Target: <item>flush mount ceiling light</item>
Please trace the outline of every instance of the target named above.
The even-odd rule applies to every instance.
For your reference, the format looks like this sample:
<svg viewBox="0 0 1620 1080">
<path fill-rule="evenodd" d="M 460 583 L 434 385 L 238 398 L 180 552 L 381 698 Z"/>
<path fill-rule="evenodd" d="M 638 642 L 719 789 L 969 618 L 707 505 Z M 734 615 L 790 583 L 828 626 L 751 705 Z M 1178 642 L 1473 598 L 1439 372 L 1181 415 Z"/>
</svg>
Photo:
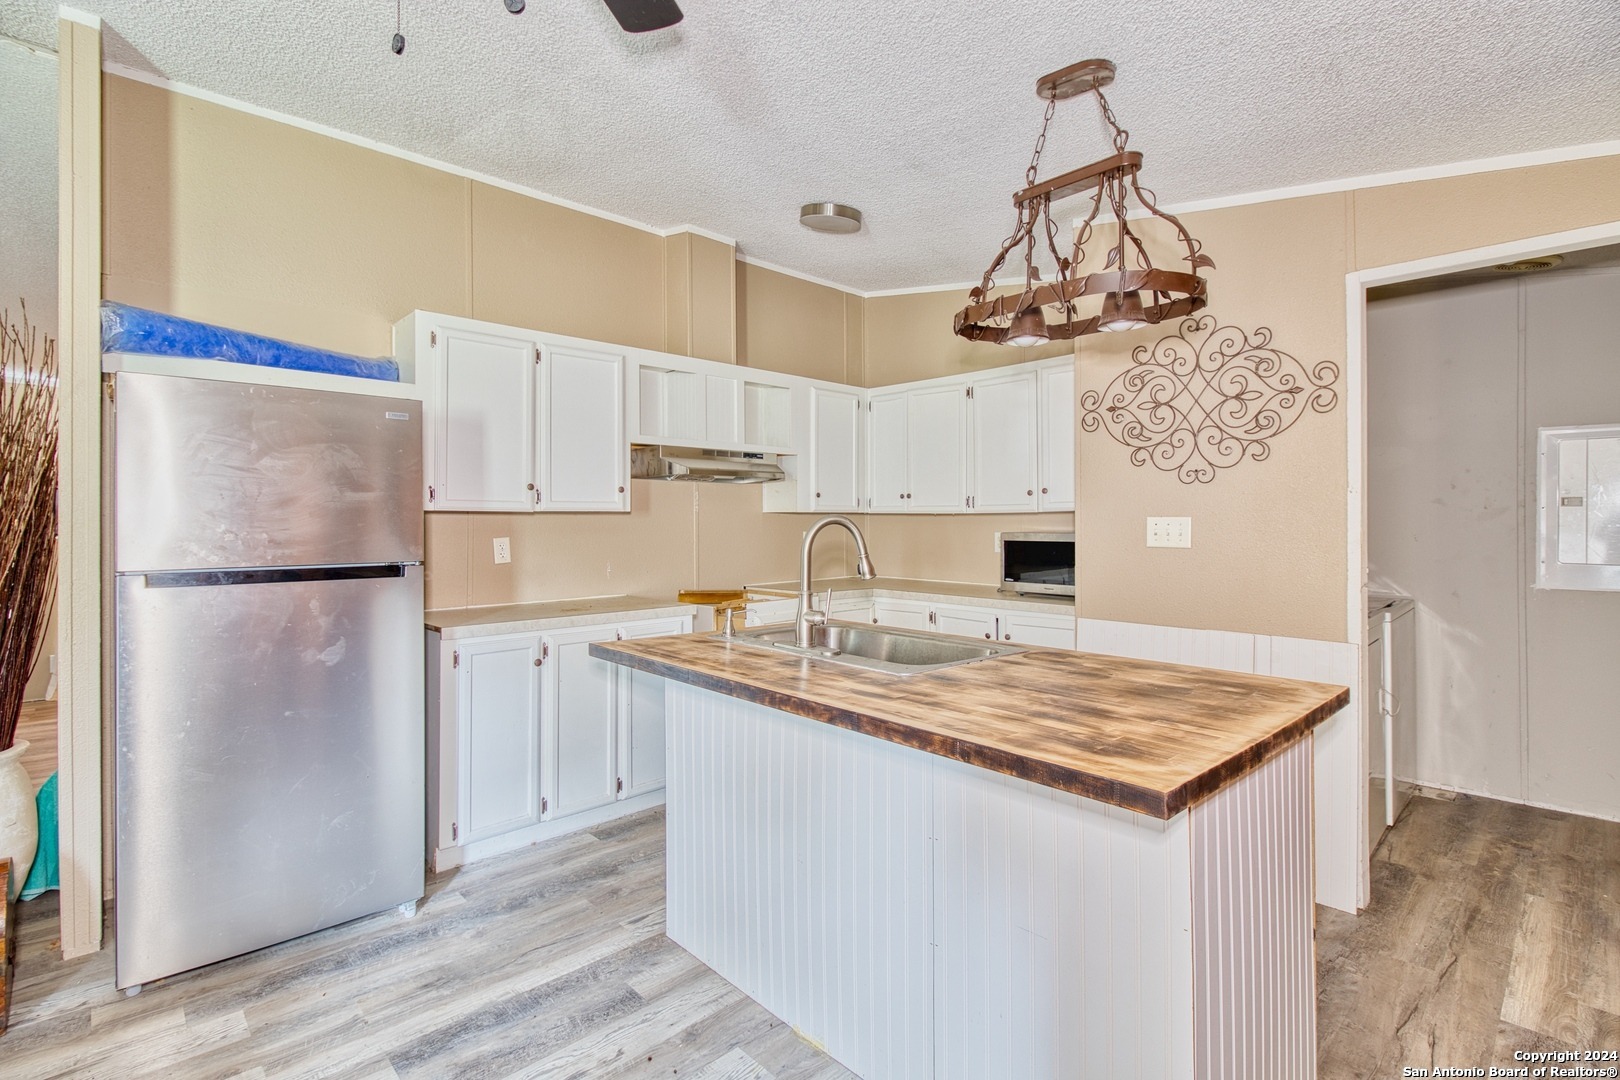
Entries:
<svg viewBox="0 0 1620 1080">
<path fill-rule="evenodd" d="M 799 218 L 801 225 L 816 231 L 837 234 L 847 234 L 859 231 L 862 225 L 862 213 L 851 206 L 828 202 L 805 203 L 801 208 Z"/>
<path fill-rule="evenodd" d="M 1102 90 L 1114 80 L 1115 64 L 1094 58 L 1049 74 L 1037 81 L 1037 95 L 1047 101 L 1045 117 L 1025 179 L 1026 186 L 1013 196 L 1018 222 L 954 321 L 955 333 L 968 339 L 1027 346 L 1099 332 L 1132 330 L 1195 312 L 1206 305 L 1206 284 L 1196 271 L 1215 265 L 1177 218 L 1156 208 L 1153 193 L 1138 184 L 1143 155 L 1126 149 L 1129 133 L 1119 126 Z M 1087 93 L 1095 93 L 1104 123 L 1112 133 L 1114 155 L 1038 183 L 1038 166 L 1057 101 Z M 1132 202 L 1171 227 L 1186 250 L 1189 272 L 1155 269 L 1143 242 L 1127 221 Z M 1059 250 L 1057 226 L 1050 214 L 1051 203 L 1092 190 L 1092 202 L 1067 255 Z M 1022 246 L 1024 266 L 1022 291 L 992 298 L 996 275 L 1013 252 Z M 1082 276 L 1075 274 L 1096 231 L 1114 238 L 1102 271 Z M 1055 281 L 1043 283 L 1034 261 L 1038 244 L 1043 244 L 1058 266 Z M 1105 206 L 1115 221 L 1096 223 Z M 1101 305 L 1094 315 L 1087 312 L 1091 302 Z"/>
</svg>

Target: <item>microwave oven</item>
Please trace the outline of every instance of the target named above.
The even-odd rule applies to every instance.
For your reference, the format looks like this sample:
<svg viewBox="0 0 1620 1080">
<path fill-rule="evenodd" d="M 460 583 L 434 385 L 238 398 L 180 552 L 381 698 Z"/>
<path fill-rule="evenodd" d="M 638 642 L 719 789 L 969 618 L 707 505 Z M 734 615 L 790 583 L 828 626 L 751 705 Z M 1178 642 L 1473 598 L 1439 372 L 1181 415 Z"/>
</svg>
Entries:
<svg viewBox="0 0 1620 1080">
<path fill-rule="evenodd" d="M 1075 596 L 1075 538 L 1073 533 L 1006 532 L 1001 534 L 1002 564 L 1000 591 L 1021 594 Z"/>
</svg>

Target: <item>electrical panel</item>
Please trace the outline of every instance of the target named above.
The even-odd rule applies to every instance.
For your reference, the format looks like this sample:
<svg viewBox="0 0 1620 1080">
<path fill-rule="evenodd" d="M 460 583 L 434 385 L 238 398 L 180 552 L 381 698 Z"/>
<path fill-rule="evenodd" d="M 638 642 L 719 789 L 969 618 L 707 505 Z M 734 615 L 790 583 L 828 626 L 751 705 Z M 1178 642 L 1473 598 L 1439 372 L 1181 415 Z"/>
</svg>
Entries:
<svg viewBox="0 0 1620 1080">
<path fill-rule="evenodd" d="M 1620 591 L 1620 424 L 1576 427 L 1542 428 L 1539 433 L 1537 588 Z"/>
</svg>

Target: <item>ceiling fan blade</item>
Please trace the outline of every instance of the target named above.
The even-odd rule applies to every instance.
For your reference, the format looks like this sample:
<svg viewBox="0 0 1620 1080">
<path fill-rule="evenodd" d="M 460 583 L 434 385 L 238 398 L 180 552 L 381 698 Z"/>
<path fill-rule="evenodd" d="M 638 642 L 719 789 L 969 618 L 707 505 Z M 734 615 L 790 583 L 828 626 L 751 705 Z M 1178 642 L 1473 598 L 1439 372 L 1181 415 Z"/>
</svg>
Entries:
<svg viewBox="0 0 1620 1080">
<path fill-rule="evenodd" d="M 629 33 L 641 33 L 666 28 L 682 21 L 683 14 L 675 0 L 604 0 L 605 4 L 624 30 Z"/>
</svg>

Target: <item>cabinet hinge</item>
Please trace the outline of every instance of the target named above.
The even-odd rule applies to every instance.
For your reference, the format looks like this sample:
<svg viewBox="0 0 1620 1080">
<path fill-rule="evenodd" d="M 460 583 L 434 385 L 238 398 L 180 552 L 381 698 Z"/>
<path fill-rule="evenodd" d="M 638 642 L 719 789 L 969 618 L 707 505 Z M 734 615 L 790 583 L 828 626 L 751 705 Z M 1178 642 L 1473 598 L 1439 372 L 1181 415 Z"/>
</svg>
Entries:
<svg viewBox="0 0 1620 1080">
<path fill-rule="evenodd" d="M 430 331 L 430 347 L 436 347 L 437 339 L 436 331 Z"/>
<path fill-rule="evenodd" d="M 436 500 L 436 491 L 434 486 L 430 485 L 428 489 L 428 498 L 430 503 L 435 502 Z"/>
<path fill-rule="evenodd" d="M 457 822 L 452 822 L 452 838 L 453 842 L 459 840 L 459 828 Z"/>
<path fill-rule="evenodd" d="M 104 381 L 103 385 L 106 398 L 108 402 L 115 403 L 116 399 L 116 378 L 108 376 Z"/>
<path fill-rule="evenodd" d="M 936 625 L 936 614 L 934 611 L 930 610 L 928 614 L 928 623 L 931 625 Z"/>
<path fill-rule="evenodd" d="M 542 357 L 541 350 L 537 345 L 534 350 L 535 363 L 540 365 Z"/>
<path fill-rule="evenodd" d="M 453 668 L 459 668 L 459 650 L 453 652 Z"/>
<path fill-rule="evenodd" d="M 974 388 L 970 386 L 966 388 L 966 397 L 970 399 L 974 397 Z"/>
<path fill-rule="evenodd" d="M 538 506 L 541 502 L 541 493 L 539 489 L 535 489 L 535 501 Z"/>
<path fill-rule="evenodd" d="M 541 662 L 549 658 L 549 643 L 543 643 L 541 653 Z"/>
<path fill-rule="evenodd" d="M 616 791 L 622 794 L 624 790 L 624 782 L 621 776 L 617 781 Z"/>
<path fill-rule="evenodd" d="M 547 813 L 549 809 L 548 798 L 542 797 L 541 809 L 543 814 Z"/>
</svg>

